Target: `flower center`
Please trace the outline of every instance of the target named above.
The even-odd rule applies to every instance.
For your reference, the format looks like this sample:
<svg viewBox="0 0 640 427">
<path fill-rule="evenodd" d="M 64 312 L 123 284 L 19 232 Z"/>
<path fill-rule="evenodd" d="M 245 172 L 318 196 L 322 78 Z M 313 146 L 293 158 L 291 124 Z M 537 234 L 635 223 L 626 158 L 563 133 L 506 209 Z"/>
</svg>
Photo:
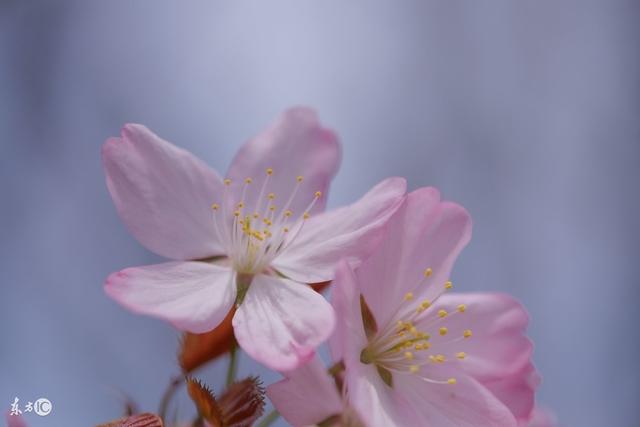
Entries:
<svg viewBox="0 0 640 427">
<path fill-rule="evenodd" d="M 212 204 L 215 230 L 223 244 L 236 272 L 247 274 L 255 274 L 265 270 L 276 257 L 290 246 L 302 229 L 306 220 L 310 217 L 309 213 L 322 194 L 319 190 L 313 194 L 305 210 L 301 212 L 293 212 L 290 208 L 293 201 L 305 195 L 299 194 L 299 188 L 304 179 L 303 176 L 297 176 L 291 194 L 279 195 L 271 191 L 271 179 L 274 173 L 273 168 L 267 168 L 266 176 L 259 188 L 253 185 L 253 178 L 247 177 L 243 183 L 234 185 L 230 179 L 223 180 L 225 187 L 221 203 Z M 282 200 L 283 204 L 278 207 L 277 200 Z"/>
<path fill-rule="evenodd" d="M 427 377 L 421 370 L 425 365 L 434 364 L 438 365 L 465 359 L 468 355 L 463 351 L 459 351 L 453 354 L 446 354 L 446 350 L 451 348 L 450 344 L 471 338 L 473 332 L 469 329 L 451 332 L 446 322 L 452 317 L 461 315 L 467 311 L 467 306 L 463 304 L 458 305 L 452 313 L 440 308 L 436 313 L 430 300 L 415 301 L 414 292 L 408 292 L 400 303 L 398 308 L 391 321 L 370 340 L 368 346 L 362 350 L 360 360 L 364 363 L 374 363 L 384 380 L 387 374 L 389 379 L 393 373 L 406 374 L 418 374 L 426 381 L 439 384 L 456 384 L 456 378 L 440 379 Z M 433 273 L 429 267 L 424 273 L 424 278 L 415 289 L 425 286 L 424 284 Z M 452 288 L 451 281 L 447 281 L 444 285 L 444 291 Z M 391 380 L 385 380 L 390 386 Z M 451 336 L 457 332 L 457 336 Z"/>
</svg>

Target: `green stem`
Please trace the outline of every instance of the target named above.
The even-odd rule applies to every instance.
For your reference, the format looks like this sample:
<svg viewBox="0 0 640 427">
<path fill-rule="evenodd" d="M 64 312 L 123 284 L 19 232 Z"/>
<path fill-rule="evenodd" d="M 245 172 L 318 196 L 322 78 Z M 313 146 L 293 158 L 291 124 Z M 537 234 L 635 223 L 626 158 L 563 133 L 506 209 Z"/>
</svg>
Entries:
<svg viewBox="0 0 640 427">
<path fill-rule="evenodd" d="M 280 415 L 278 411 L 274 409 L 271 412 L 261 419 L 257 426 L 258 427 L 267 427 L 269 426 L 278 419 Z"/>
<path fill-rule="evenodd" d="M 230 350 L 230 358 L 226 378 L 226 386 L 227 388 L 235 382 L 236 375 L 238 366 L 238 348 L 236 343 L 233 343 Z"/>
<path fill-rule="evenodd" d="M 174 377 L 169 384 L 162 397 L 159 409 L 159 415 L 163 422 L 166 421 L 165 416 L 172 398 L 177 390 L 179 386 L 183 381 L 183 377 Z"/>
</svg>

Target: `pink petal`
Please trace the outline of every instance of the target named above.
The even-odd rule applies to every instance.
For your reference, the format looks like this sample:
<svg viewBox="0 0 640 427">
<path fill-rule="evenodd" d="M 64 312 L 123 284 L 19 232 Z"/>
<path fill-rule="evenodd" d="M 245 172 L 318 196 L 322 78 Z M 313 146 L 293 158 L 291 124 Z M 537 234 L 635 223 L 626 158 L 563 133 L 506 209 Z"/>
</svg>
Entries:
<svg viewBox="0 0 640 427">
<path fill-rule="evenodd" d="M 433 344 L 438 346 L 438 351 L 453 354 L 462 350 L 468 355 L 461 364 L 465 371 L 482 381 L 500 378 L 518 371 L 529 362 L 532 352 L 531 341 L 524 335 L 528 322 L 528 316 L 521 304 L 510 296 L 503 294 L 481 293 L 453 293 L 442 295 L 429 311 L 434 314 L 443 309 L 451 314 L 440 322 L 449 329 L 448 337 L 434 337 Z M 442 344 L 437 341 L 451 341 L 450 336 L 461 336 L 465 329 L 471 329 L 473 334 L 471 338 L 446 344 Z M 457 312 L 457 307 L 463 303 L 466 308 L 464 313 Z"/>
<path fill-rule="evenodd" d="M 301 215 L 313 198 L 316 191 L 320 191 L 324 194 L 316 203 L 310 213 L 321 212 L 324 208 L 328 187 L 339 166 L 341 154 L 337 138 L 333 132 L 320 126 L 316 113 L 308 108 L 299 107 L 288 110 L 267 129 L 249 141 L 239 150 L 230 167 L 227 176 L 234 182 L 240 182 L 249 176 L 254 180 L 249 191 L 258 192 L 245 200 L 246 212 L 254 212 L 257 196 L 267 175 L 266 170 L 271 167 L 274 173 L 269 179 L 268 191 L 276 194 L 275 204 L 281 209 L 297 184 L 297 176 L 305 177 L 289 208 L 297 215 Z"/>
<path fill-rule="evenodd" d="M 415 417 L 409 412 L 410 408 L 406 399 L 403 395 L 403 391 L 396 388 L 391 388 L 383 382 L 373 365 L 365 365 L 351 355 L 344 358 L 346 367 L 345 376 L 345 382 L 348 389 L 349 403 L 360 415 L 365 425 L 369 427 L 408 426 L 441 427 L 438 425 L 431 425 L 415 422 Z"/>
<path fill-rule="evenodd" d="M 294 280 L 306 283 L 316 283 L 333 279 L 336 264 L 340 258 L 346 258 L 353 267 L 357 266 L 377 245 L 384 234 L 384 226 L 391 215 L 396 211 L 403 199 L 406 189 L 406 181 L 402 178 L 388 178 L 374 187 L 358 201 L 351 205 L 312 217 L 305 223 L 301 232 L 289 247 L 272 263 L 278 270 Z"/>
<path fill-rule="evenodd" d="M 342 260 L 337 267 L 333 283 L 331 300 L 336 316 L 336 324 L 340 325 L 330 339 L 329 344 L 333 360 L 346 360 L 350 358 L 359 361 L 359 355 L 361 351 L 367 344 L 367 339 L 364 331 L 360 307 L 360 289 L 353 269 L 346 261 Z"/>
<path fill-rule="evenodd" d="M 119 303 L 134 312 L 158 317 L 170 322 L 178 329 L 195 333 L 204 333 L 216 327 L 225 317 L 235 301 L 236 289 L 232 282 L 233 272 L 227 268 L 202 262 L 169 262 L 161 264 L 126 269 L 109 275 L 105 285 L 105 292 Z"/>
<path fill-rule="evenodd" d="M 302 426 L 315 425 L 332 416 L 342 413 L 342 404 L 340 395 L 337 390 L 335 383 L 320 359 L 316 356 L 313 360 L 286 374 L 287 378 L 267 387 L 267 395 L 284 419 L 295 427 Z"/>
<path fill-rule="evenodd" d="M 520 370 L 497 380 L 484 381 L 483 385 L 488 388 L 491 392 L 509 408 L 521 425 L 526 425 L 533 415 L 535 391 L 540 383 L 540 378 L 532 363 L 528 362 L 522 366 Z"/>
<path fill-rule="evenodd" d="M 471 219 L 465 209 L 454 203 L 441 201 L 438 191 L 432 188 L 421 188 L 409 194 L 405 202 L 396 212 L 388 222 L 387 234 L 377 250 L 361 266 L 356 273 L 364 294 L 370 307 L 377 317 L 378 324 L 382 326 L 393 320 L 392 317 L 407 292 L 413 292 L 416 300 L 426 299 L 433 301 L 443 292 L 455 260 L 471 236 Z M 432 275 L 425 279 L 424 271 L 431 267 Z M 416 307 L 405 304 L 407 309 L 413 311 Z"/>
<path fill-rule="evenodd" d="M 128 124 L 122 130 L 121 138 L 112 138 L 106 141 L 102 148 L 102 156 L 108 189 L 120 216 L 132 234 L 148 249 L 164 257 L 180 260 L 205 258 L 222 253 L 222 247 L 215 233 L 212 218 L 211 205 L 221 193 L 222 183 L 217 173 L 191 154 L 161 139 L 142 125 Z"/>
<path fill-rule="evenodd" d="M 475 427 L 516 427 L 516 420 L 508 408 L 483 386 L 471 377 L 452 370 L 447 374 L 456 379 L 456 384 L 435 384 L 424 381 L 417 375 L 406 374 L 394 376 L 394 388 L 399 394 L 402 389 L 402 395 L 408 402 L 409 409 L 403 412 L 405 422 L 398 425 L 413 425 L 441 427 L 456 427 L 460 426 Z"/>
<path fill-rule="evenodd" d="M 451 314 L 440 323 L 448 328 L 449 332 L 445 338 L 435 334 L 432 343 L 439 353 L 454 355 L 461 351 L 466 353 L 465 359 L 457 363 L 459 367 L 484 385 L 509 407 L 518 420 L 529 418 L 534 404 L 534 396 L 539 380 L 531 362 L 532 344 L 525 334 L 528 321 L 528 316 L 521 304 L 507 295 L 484 293 L 459 293 L 442 295 L 429 311 L 434 314 L 443 309 Z M 450 342 L 450 336 L 461 336 L 466 329 L 472 330 L 472 338 Z M 457 312 L 457 307 L 462 304 L 466 306 L 464 313 Z M 428 323 L 429 319 L 422 321 Z"/>
<path fill-rule="evenodd" d="M 238 308 L 233 320 L 234 331 L 239 344 L 250 356 L 272 369 L 280 371 L 289 371 L 310 360 L 315 353 L 315 348 L 327 339 L 333 330 L 335 322 L 335 318 L 332 308 L 320 294 L 314 291 L 308 286 L 287 280 L 265 275 L 255 276 L 244 300 Z"/>
<path fill-rule="evenodd" d="M 368 344 L 363 327 L 360 306 L 360 288 L 353 270 L 344 259 L 338 265 L 332 291 L 332 304 L 336 313 L 336 322 L 339 326 L 335 331 L 330 340 L 330 348 L 333 360 L 342 360 L 345 365 L 345 379 L 347 386 L 350 405 L 359 413 L 367 426 L 381 426 L 400 425 L 395 423 L 403 409 L 405 404 L 402 398 L 387 392 L 388 388 L 379 377 L 374 366 L 362 364 L 359 359 L 361 350 Z"/>
</svg>

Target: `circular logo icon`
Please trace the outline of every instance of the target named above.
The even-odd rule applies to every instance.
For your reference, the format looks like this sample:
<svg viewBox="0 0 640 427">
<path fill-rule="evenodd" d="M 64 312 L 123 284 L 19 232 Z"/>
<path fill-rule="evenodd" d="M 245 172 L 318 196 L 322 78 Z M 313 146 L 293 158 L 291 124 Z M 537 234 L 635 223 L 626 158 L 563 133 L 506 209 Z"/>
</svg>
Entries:
<svg viewBox="0 0 640 427">
<path fill-rule="evenodd" d="M 52 405 L 51 401 L 45 398 L 40 398 L 34 402 L 34 411 L 37 415 L 41 416 L 45 416 L 51 413 L 52 409 Z"/>
</svg>

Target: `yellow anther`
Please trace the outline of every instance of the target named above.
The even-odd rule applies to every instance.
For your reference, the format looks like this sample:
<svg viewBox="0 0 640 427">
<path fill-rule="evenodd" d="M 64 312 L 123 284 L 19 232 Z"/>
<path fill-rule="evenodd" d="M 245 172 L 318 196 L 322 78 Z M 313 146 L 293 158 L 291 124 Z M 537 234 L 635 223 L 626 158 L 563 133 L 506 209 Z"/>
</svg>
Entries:
<svg viewBox="0 0 640 427">
<path fill-rule="evenodd" d="M 410 372 L 415 374 L 416 373 L 419 371 L 419 366 L 417 365 L 411 365 L 409 368 L 409 370 Z"/>
<path fill-rule="evenodd" d="M 439 313 L 437 313 L 440 318 L 445 318 L 448 314 L 446 310 L 442 309 L 437 312 Z"/>
<path fill-rule="evenodd" d="M 472 331 L 468 329 L 463 332 L 463 337 L 466 338 L 470 338 L 472 335 Z"/>
<path fill-rule="evenodd" d="M 430 277 L 432 274 L 433 273 L 432 268 L 429 268 L 425 269 L 424 273 L 424 277 Z"/>
<path fill-rule="evenodd" d="M 272 192 L 267 195 L 269 196 L 267 196 L 269 200 L 273 200 L 275 197 L 275 193 Z"/>
<path fill-rule="evenodd" d="M 403 321 L 399 320 L 397 322 L 397 328 L 400 329 L 404 329 L 405 326 Z"/>
<path fill-rule="evenodd" d="M 418 331 L 416 327 L 414 326 L 412 326 L 409 330 L 410 333 L 416 336 L 418 335 Z"/>
<path fill-rule="evenodd" d="M 286 210 L 284 214 L 286 216 L 284 217 L 289 217 L 294 213 L 290 210 Z"/>
<path fill-rule="evenodd" d="M 225 185 L 229 186 L 231 183 L 232 182 L 231 179 L 227 179 L 229 178 L 223 180 L 224 184 Z"/>
<path fill-rule="evenodd" d="M 320 198 L 322 194 L 322 192 L 318 191 L 315 192 L 315 197 L 318 198 Z"/>
<path fill-rule="evenodd" d="M 219 205 L 217 203 L 213 203 L 211 206 L 211 207 L 213 210 L 217 210 L 219 209 Z"/>
<path fill-rule="evenodd" d="M 269 210 L 273 212 L 274 210 L 275 212 L 276 206 L 273 206 L 273 205 L 269 207 Z"/>
<path fill-rule="evenodd" d="M 423 349 L 422 343 L 416 343 L 414 347 L 415 350 L 418 351 Z"/>
<path fill-rule="evenodd" d="M 404 357 L 408 360 L 413 360 L 414 358 L 414 356 L 412 352 L 407 351 L 407 352 L 404 353 Z"/>
<path fill-rule="evenodd" d="M 457 382 L 458 381 L 454 378 L 449 378 L 447 381 L 447 383 L 451 385 L 455 385 Z"/>
<path fill-rule="evenodd" d="M 309 219 L 310 218 L 310 214 L 307 212 L 306 211 L 303 215 L 304 220 L 305 219 Z"/>
<path fill-rule="evenodd" d="M 429 300 L 425 300 L 421 303 L 421 307 L 424 309 L 426 309 L 430 307 L 431 306 L 431 302 Z"/>
<path fill-rule="evenodd" d="M 427 350 L 431 348 L 431 343 L 427 342 L 423 342 L 425 343 L 422 343 L 422 348 L 423 350 Z"/>
<path fill-rule="evenodd" d="M 235 211 L 234 214 L 234 216 L 239 217 L 240 215 L 240 211 Z"/>
<path fill-rule="evenodd" d="M 445 289 L 452 289 L 453 286 L 451 281 L 447 281 L 445 284 Z"/>
<path fill-rule="evenodd" d="M 456 355 L 457 358 L 462 360 L 463 359 L 466 357 L 466 353 L 464 352 L 460 352 L 456 353 Z"/>
<path fill-rule="evenodd" d="M 439 333 L 441 336 L 445 336 L 448 332 L 448 328 L 446 327 L 443 327 L 439 328 Z"/>
<path fill-rule="evenodd" d="M 463 312 L 465 312 L 467 307 L 466 306 L 465 304 L 461 304 L 457 306 L 457 310 L 462 313 Z"/>
<path fill-rule="evenodd" d="M 257 213 L 255 213 L 252 215 L 254 219 L 258 219 L 259 218 L 259 214 Z"/>
<path fill-rule="evenodd" d="M 251 184 L 253 182 L 252 178 L 248 177 L 246 178 L 245 178 L 244 182 L 247 184 Z"/>
<path fill-rule="evenodd" d="M 273 174 L 273 169 L 271 168 L 267 168 L 266 170 L 266 174 L 270 176 Z"/>
<path fill-rule="evenodd" d="M 421 332 L 418 332 L 417 336 L 415 336 L 419 339 L 427 340 L 431 338 L 431 336 L 429 334 Z"/>
<path fill-rule="evenodd" d="M 245 206 L 243 202 L 239 202 L 241 203 L 238 203 L 237 208 L 240 209 L 244 208 L 244 206 Z"/>
<path fill-rule="evenodd" d="M 268 226 L 271 226 L 272 225 L 272 221 L 267 218 L 263 218 L 263 222 Z"/>
<path fill-rule="evenodd" d="M 300 183 L 302 182 L 304 178 L 302 177 L 304 176 L 297 176 L 296 179 L 297 182 Z"/>
<path fill-rule="evenodd" d="M 404 297 L 404 300 L 409 301 L 411 301 L 414 297 L 413 293 L 411 292 L 407 292 Z"/>
<path fill-rule="evenodd" d="M 258 231 L 255 231 L 252 233 L 253 237 L 254 237 L 261 241 L 264 240 L 263 234 Z"/>
<path fill-rule="evenodd" d="M 289 232 L 289 228 L 288 227 L 284 227 L 283 230 L 286 234 L 287 233 Z"/>
<path fill-rule="evenodd" d="M 437 354 L 439 355 L 430 355 L 429 358 L 432 362 L 437 363 L 444 363 L 446 360 L 445 356 L 441 354 Z"/>
</svg>

